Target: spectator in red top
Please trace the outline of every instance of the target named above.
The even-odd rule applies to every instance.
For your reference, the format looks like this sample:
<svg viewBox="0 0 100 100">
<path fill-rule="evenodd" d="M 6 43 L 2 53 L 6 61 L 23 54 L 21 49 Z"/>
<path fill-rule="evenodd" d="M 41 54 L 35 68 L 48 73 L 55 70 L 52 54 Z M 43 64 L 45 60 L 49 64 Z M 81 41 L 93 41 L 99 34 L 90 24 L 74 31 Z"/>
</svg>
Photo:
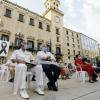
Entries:
<svg viewBox="0 0 100 100">
<path fill-rule="evenodd" d="M 89 83 L 94 83 L 92 82 L 97 81 L 96 78 L 96 73 L 93 68 L 91 64 L 87 61 L 84 59 L 83 60 L 80 54 L 78 54 L 77 56 L 76 54 L 75 60 L 75 64 L 76 66 L 78 71 L 80 71 L 82 68 L 82 70 L 87 72 L 89 77 Z M 94 76 L 95 76 L 95 77 L 94 78 Z"/>
</svg>

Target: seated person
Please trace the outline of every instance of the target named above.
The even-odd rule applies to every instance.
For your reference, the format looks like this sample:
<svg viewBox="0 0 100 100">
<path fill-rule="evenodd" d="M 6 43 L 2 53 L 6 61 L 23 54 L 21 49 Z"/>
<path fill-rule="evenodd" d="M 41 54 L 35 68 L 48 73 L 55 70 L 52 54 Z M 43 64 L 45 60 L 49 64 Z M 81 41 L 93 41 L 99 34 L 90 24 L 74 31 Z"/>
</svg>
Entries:
<svg viewBox="0 0 100 100">
<path fill-rule="evenodd" d="M 42 50 L 37 53 L 37 57 L 36 57 L 39 63 L 42 64 L 43 71 L 44 71 L 49 80 L 49 82 L 47 83 L 49 90 L 58 91 L 58 89 L 55 83 L 59 77 L 60 73 L 60 68 L 56 61 L 56 60 L 53 54 L 48 51 L 47 46 L 44 42 L 44 44 L 42 44 L 41 49 Z"/>
<path fill-rule="evenodd" d="M 67 63 L 69 64 L 67 65 L 72 75 L 75 71 L 75 65 L 71 63 Z"/>
<path fill-rule="evenodd" d="M 3 69 L 2 67 L 2 69 L 7 70 L 7 68 L 10 74 L 10 78 L 9 82 L 13 82 L 14 80 L 15 68 L 15 64 L 11 62 L 13 61 L 9 60 L 8 60 L 6 64 L 2 64 Z"/>
<path fill-rule="evenodd" d="M 30 63 L 34 63 L 33 60 L 32 54 L 26 50 L 27 48 L 27 43 L 23 40 L 21 43 L 21 48 L 19 50 L 15 50 L 12 55 L 11 58 L 11 59 L 13 62 L 17 62 L 16 67 L 15 65 L 15 70 L 14 85 L 14 94 L 17 94 L 18 88 L 20 91 L 19 90 L 21 97 L 25 99 L 29 99 L 29 96 L 26 90 L 26 79 L 27 65 L 25 64 Z M 43 71 L 42 66 L 38 65 L 40 66 L 36 65 L 35 67 L 33 66 L 32 72 L 34 69 L 36 76 L 36 86 L 37 84 L 36 88 L 35 92 L 36 92 L 40 95 L 44 95 L 44 93 L 41 88 L 42 85 L 43 87 Z"/>
<path fill-rule="evenodd" d="M 70 79 L 71 73 L 69 69 L 66 65 L 66 62 L 65 64 L 63 63 L 60 64 L 61 72 L 61 78 L 64 79 Z"/>
<path fill-rule="evenodd" d="M 15 71 L 15 64 L 11 62 L 13 61 L 9 60 L 8 60 L 6 64 L 7 67 L 8 65 L 8 71 L 9 69 L 11 80 L 10 78 L 9 82 L 13 82 L 14 81 Z"/>
<path fill-rule="evenodd" d="M 95 71 L 91 65 L 90 63 L 86 63 L 86 61 L 82 59 L 81 55 L 79 53 L 77 56 L 76 54 L 75 60 L 75 64 L 77 68 L 77 69 L 79 72 L 82 68 L 82 70 L 87 72 L 89 76 L 89 83 L 93 83 L 93 82 L 97 81 L 95 76 L 94 78 L 93 75 L 97 76 L 96 75 L 96 72 Z"/>
<path fill-rule="evenodd" d="M 95 69 L 96 68 L 93 68 L 90 60 L 86 58 L 84 58 L 83 59 L 82 58 L 83 64 L 87 65 L 88 68 L 91 68 L 92 66 L 93 71 L 92 76 L 92 80 L 95 82 L 97 82 L 97 78 L 96 80 L 97 76 L 97 73 Z"/>
</svg>

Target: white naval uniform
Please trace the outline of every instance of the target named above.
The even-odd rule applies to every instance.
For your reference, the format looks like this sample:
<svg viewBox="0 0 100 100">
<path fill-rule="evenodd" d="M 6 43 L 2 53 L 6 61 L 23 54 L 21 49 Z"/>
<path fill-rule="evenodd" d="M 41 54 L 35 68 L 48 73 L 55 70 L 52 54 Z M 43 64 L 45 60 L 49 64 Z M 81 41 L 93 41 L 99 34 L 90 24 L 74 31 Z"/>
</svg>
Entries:
<svg viewBox="0 0 100 100">
<path fill-rule="evenodd" d="M 50 52 L 39 51 L 37 54 L 37 57 L 36 58 L 39 64 L 53 64 L 59 66 L 56 61 L 56 59 L 52 53 Z M 42 59 L 46 59 L 48 55 L 49 56 L 50 56 L 51 61 L 45 61 Z"/>
<path fill-rule="evenodd" d="M 25 89 L 26 87 L 26 78 L 27 66 L 24 64 L 20 63 L 16 65 L 15 69 L 15 73 L 14 86 L 14 94 L 17 94 L 18 89 Z M 26 51 L 23 52 L 22 49 L 21 49 L 14 51 L 14 52 L 11 58 L 11 59 L 15 59 L 22 60 L 27 62 L 31 62 L 29 61 L 33 60 L 32 54 L 30 52 Z M 37 66 L 32 69 L 32 73 L 34 70 L 36 74 L 36 81 L 37 87 L 43 85 L 43 71 L 42 66 L 38 65 L 35 65 Z"/>
</svg>

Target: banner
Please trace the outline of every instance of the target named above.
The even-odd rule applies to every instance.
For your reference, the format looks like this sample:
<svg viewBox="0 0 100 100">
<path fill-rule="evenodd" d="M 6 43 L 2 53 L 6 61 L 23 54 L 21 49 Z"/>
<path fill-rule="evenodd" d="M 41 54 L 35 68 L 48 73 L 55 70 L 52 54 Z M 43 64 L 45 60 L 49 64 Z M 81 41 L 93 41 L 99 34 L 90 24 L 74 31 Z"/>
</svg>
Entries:
<svg viewBox="0 0 100 100">
<path fill-rule="evenodd" d="M 9 49 L 10 42 L 6 41 L 4 41 L 0 40 L 0 57 L 7 57 L 7 56 Z"/>
</svg>

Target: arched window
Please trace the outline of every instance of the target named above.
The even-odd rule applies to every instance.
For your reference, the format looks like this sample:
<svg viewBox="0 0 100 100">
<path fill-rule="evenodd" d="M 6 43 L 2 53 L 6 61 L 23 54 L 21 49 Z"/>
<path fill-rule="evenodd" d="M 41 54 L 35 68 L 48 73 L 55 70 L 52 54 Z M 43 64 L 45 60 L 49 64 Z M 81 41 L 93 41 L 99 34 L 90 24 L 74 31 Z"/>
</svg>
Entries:
<svg viewBox="0 0 100 100">
<path fill-rule="evenodd" d="M 56 47 L 56 54 L 61 54 L 61 48 L 60 47 Z"/>
<path fill-rule="evenodd" d="M 27 40 L 27 48 L 29 51 L 33 51 L 34 49 L 34 41 L 30 40 Z"/>
<path fill-rule="evenodd" d="M 15 47 L 20 47 L 21 45 L 21 41 L 23 41 L 23 39 L 20 33 L 18 34 L 16 34 L 15 37 Z"/>
<path fill-rule="evenodd" d="M 1 35 L 1 40 L 5 41 L 9 41 L 9 36 L 4 34 Z"/>
</svg>

